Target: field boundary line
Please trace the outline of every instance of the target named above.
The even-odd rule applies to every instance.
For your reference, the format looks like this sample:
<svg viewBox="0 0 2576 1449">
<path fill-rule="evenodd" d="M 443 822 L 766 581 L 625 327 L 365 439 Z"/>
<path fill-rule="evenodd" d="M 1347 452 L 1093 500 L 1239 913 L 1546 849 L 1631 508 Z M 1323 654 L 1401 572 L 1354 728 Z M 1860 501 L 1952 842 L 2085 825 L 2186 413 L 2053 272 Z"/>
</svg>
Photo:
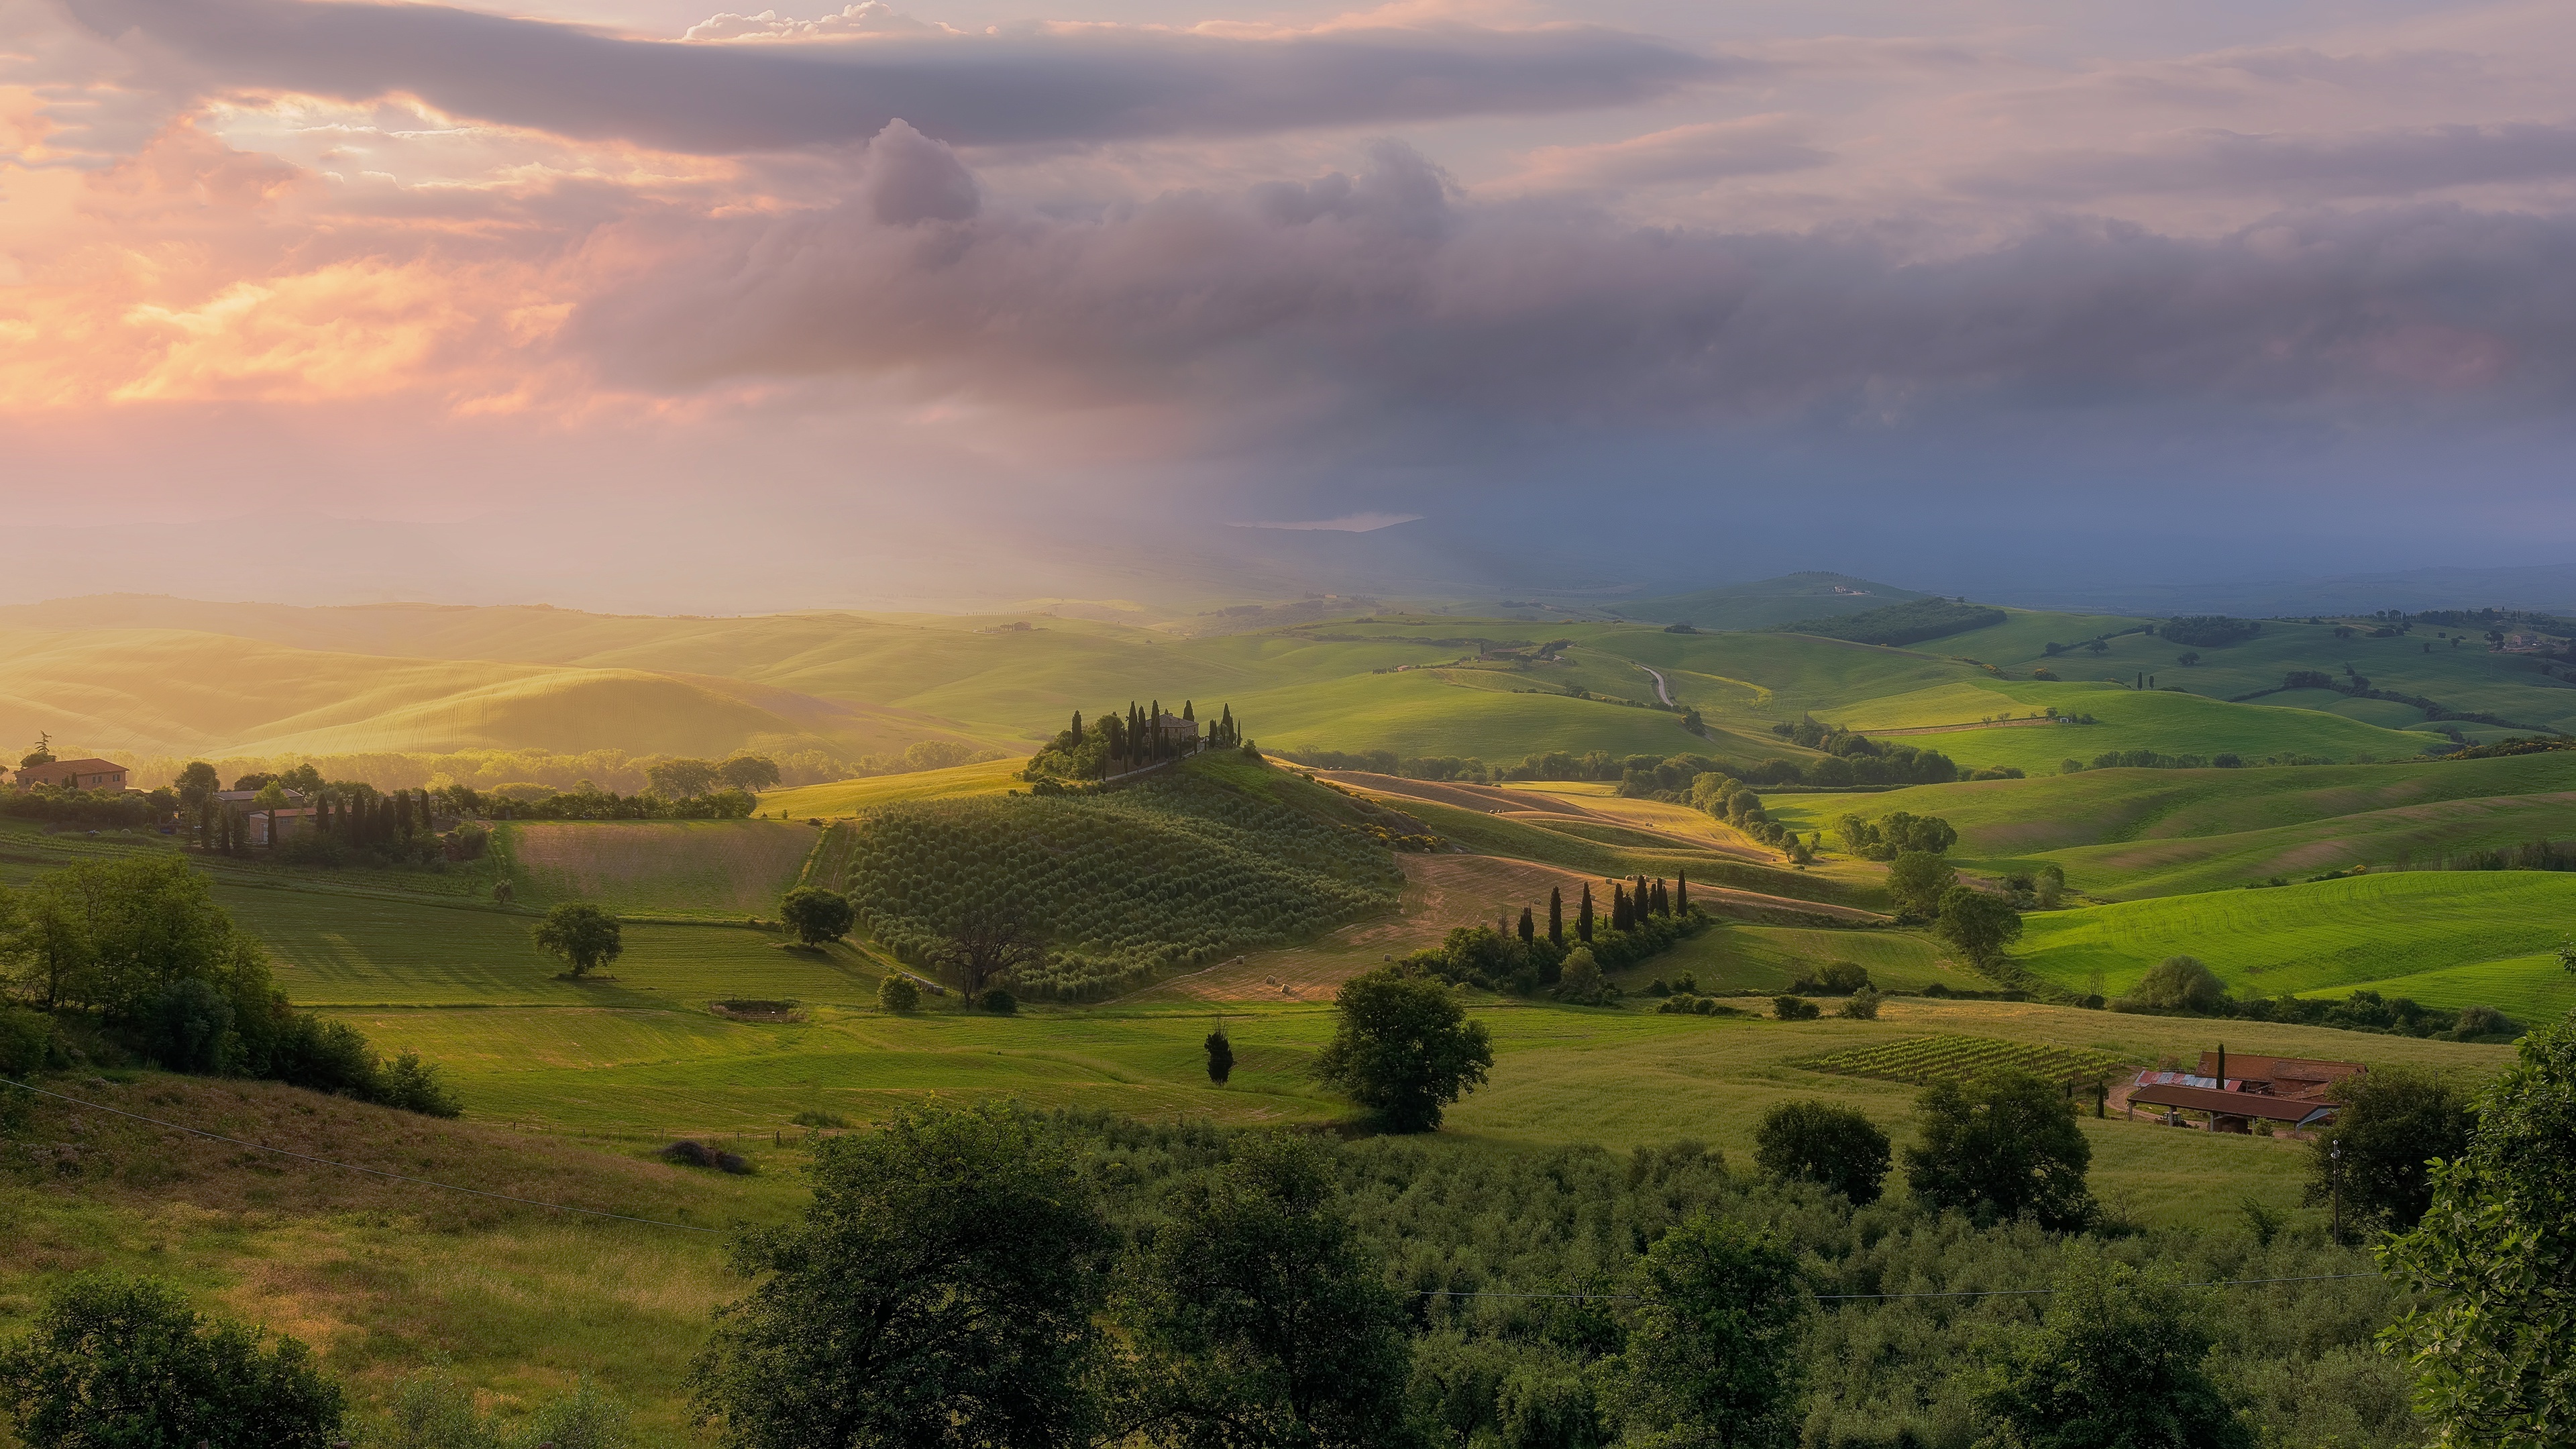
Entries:
<svg viewBox="0 0 2576 1449">
<path fill-rule="evenodd" d="M 7 1078 L 0 1078 L 10 1086 L 86 1109 L 114 1115 L 219 1142 L 400 1182 L 564 1212 L 717 1235 L 724 1230 L 547 1202 L 374 1169 L 227 1136 L 83 1100 Z"/>
</svg>

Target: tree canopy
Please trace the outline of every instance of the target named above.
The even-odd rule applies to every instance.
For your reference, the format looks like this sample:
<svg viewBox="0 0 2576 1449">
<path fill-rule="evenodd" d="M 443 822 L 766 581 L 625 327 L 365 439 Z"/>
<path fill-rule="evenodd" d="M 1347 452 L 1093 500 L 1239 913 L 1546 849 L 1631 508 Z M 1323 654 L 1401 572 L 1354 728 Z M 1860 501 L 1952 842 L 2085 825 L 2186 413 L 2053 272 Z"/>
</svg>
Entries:
<svg viewBox="0 0 2576 1449">
<path fill-rule="evenodd" d="M 2082 1244 L 2072 1247 L 2040 1325 L 2019 1334 L 1977 1403 L 1991 1449 L 2251 1449 L 2256 1440 L 2207 1369 L 2213 1338 L 2202 1298 L 2176 1282 L 2169 1268 L 2142 1272 Z"/>
<path fill-rule="evenodd" d="M 804 1449 L 822 1445 L 1047 1446 L 1083 1443 L 1097 1413 L 1098 1340 L 1093 1324 L 1114 1239 L 1061 1140 L 1015 1106 L 985 1103 L 971 1108 L 907 1110 L 877 1132 L 822 1138 L 813 1146 L 813 1198 L 799 1221 L 744 1233 L 733 1253 L 737 1269 L 758 1279 L 748 1296 L 724 1309 L 692 1372 L 696 1404 L 727 1449 Z"/>
<path fill-rule="evenodd" d="M 1489 1035 L 1483 1023 L 1469 1022 L 1453 991 L 1439 980 L 1380 970 L 1347 981 L 1336 999 L 1336 1033 L 1316 1063 L 1317 1076 L 1344 1091 L 1392 1131 L 1411 1132 L 1437 1129 L 1446 1106 L 1485 1081 L 1493 1060 Z"/>
<path fill-rule="evenodd" d="M 2383 1344 L 2406 1355 L 2418 1374 L 2418 1405 L 2442 1430 L 2448 1444 L 2497 1446 L 2568 1442 L 2576 1433 L 2576 1254 L 2576 1016 L 2524 1037 L 2515 1064 L 2480 1096 L 2468 1150 L 2430 1171 L 2431 1205 L 2413 1229 L 2380 1249 L 2382 1269 L 2431 1298 L 2383 1334 Z"/>
<path fill-rule="evenodd" d="M 567 902 L 554 907 L 532 935 L 538 947 L 566 964 L 576 979 L 622 955 L 622 930 L 616 918 L 595 905 L 584 902 Z"/>
<path fill-rule="evenodd" d="M 1877 1201 L 1890 1163 L 1890 1139 L 1860 1112 L 1815 1101 L 1778 1103 L 1765 1114 L 1756 1131 L 1756 1163 L 1773 1176 L 1812 1181 L 1844 1195 L 1856 1207 Z"/>
<path fill-rule="evenodd" d="M 2331 1125 L 2316 1135 L 2311 1144 L 2306 1200 L 2323 1205 L 2339 1190 L 2345 1222 L 2402 1232 L 2416 1226 L 2434 1197 L 2429 1160 L 2456 1160 L 2468 1149 L 2476 1120 L 2470 1096 L 2456 1083 L 2440 1075 L 2400 1065 L 2385 1065 L 2335 1084 L 2333 1097 L 2343 1104 Z"/>
<path fill-rule="evenodd" d="M 839 892 L 811 886 L 798 886 L 785 893 L 780 903 L 780 919 L 797 934 L 801 944 L 816 946 L 845 937 L 856 923 L 855 908 L 847 896 Z"/>
<path fill-rule="evenodd" d="M 1642 1301 L 1629 1332 L 1623 1398 L 1634 1420 L 1669 1437 L 1649 1442 L 1714 1446 L 1788 1446 L 1796 1443 L 1801 1372 L 1796 1349 L 1813 1303 L 1791 1250 L 1767 1230 L 1698 1214 L 1653 1243 L 1638 1266 L 1635 1286 Z"/>
<path fill-rule="evenodd" d="M 0 1407 L 8 1410 L 21 1440 L 37 1449 L 171 1445 L 213 1449 L 324 1449 L 337 1442 L 344 1411 L 343 1392 L 314 1366 L 306 1346 L 290 1337 L 264 1349 L 260 1331 L 197 1313 L 178 1290 L 155 1281 L 91 1273 L 67 1281 L 38 1311 L 31 1332 L 0 1351 Z"/>
<path fill-rule="evenodd" d="M 1936 1208 L 1958 1210 L 1981 1222 L 2009 1221 L 2026 1213 L 2051 1230 L 2077 1229 L 2090 1221 L 2096 1210 L 2085 1181 L 2092 1152 L 2076 1121 L 2073 1103 L 2055 1085 L 2022 1071 L 2002 1068 L 1963 1082 L 1942 1079 L 1925 1090 L 1918 1100 L 1919 1142 L 1905 1151 L 1909 1183 L 1917 1197 Z"/>
</svg>

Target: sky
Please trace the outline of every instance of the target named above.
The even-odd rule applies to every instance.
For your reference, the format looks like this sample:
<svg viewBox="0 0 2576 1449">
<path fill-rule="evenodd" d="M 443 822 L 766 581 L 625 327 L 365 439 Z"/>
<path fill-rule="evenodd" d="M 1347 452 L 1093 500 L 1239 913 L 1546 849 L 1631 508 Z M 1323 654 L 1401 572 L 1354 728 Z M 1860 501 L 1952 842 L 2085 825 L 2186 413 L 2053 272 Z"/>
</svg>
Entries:
<svg viewBox="0 0 2576 1449">
<path fill-rule="evenodd" d="M 1826 567 L 1961 593 L 2561 561 L 2576 534 L 2568 477 L 2576 343 L 2576 16 L 2564 4 L 2229 3 L 1400 0 L 1376 9 L 1148 0 L 891 0 L 730 14 L 710 0 L 526 0 L 479 6 L 307 0 L 0 0 L 0 513 L 22 544 L 0 598 L 127 590 L 311 602 L 422 598 L 678 611 L 1283 591 L 1302 581 L 1274 565 L 1374 537 L 1332 581 L 1395 589 L 1407 570 L 1535 585 L 1680 586 Z"/>
</svg>

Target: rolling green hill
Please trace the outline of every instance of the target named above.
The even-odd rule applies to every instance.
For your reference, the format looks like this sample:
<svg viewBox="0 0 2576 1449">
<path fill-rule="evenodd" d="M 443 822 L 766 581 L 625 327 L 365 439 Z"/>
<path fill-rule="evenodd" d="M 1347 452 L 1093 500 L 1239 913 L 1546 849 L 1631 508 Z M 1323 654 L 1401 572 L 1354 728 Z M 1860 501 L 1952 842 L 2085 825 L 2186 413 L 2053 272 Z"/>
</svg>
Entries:
<svg viewBox="0 0 2576 1449">
<path fill-rule="evenodd" d="M 2186 953 L 2207 962 L 2236 994 L 2339 994 L 2355 989 L 2406 980 L 2428 1006 L 2493 1005 L 2524 1021 L 2546 1013 L 2567 996 L 2567 974 L 2543 955 L 2567 935 L 2565 923 L 2576 910 L 2576 875 L 2541 872 L 2446 873 L 2398 872 L 2260 890 L 2218 891 L 2030 915 L 2016 955 L 2031 971 L 2079 992 L 2090 990 L 2097 971 L 2105 994 L 2118 995 L 2164 957 Z"/>
<path fill-rule="evenodd" d="M 1775 794 L 1766 802 L 1774 816 L 1798 829 L 1832 834 L 1833 822 L 1846 812 L 1874 819 L 1897 809 L 1947 818 L 1962 834 L 1955 856 L 1973 867 L 2004 873 L 2056 861 L 2076 889 L 2113 900 L 2230 887 L 2283 874 L 2296 878 L 2360 864 L 2385 866 L 2426 862 L 2442 855 L 2570 836 L 2576 817 L 2576 757 L 2559 752 L 2481 760 L 2235 770 L 2105 770 L 2011 781 L 1966 782 L 1864 795 Z"/>
</svg>

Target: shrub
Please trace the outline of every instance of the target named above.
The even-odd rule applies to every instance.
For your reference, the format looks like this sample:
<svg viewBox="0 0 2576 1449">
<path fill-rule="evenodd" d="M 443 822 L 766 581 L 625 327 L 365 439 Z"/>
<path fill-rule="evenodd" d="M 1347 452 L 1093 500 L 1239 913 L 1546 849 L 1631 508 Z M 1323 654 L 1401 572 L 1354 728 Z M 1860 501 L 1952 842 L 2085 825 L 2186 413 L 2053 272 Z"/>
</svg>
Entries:
<svg viewBox="0 0 2576 1449">
<path fill-rule="evenodd" d="M 52 1020 L 42 1013 L 22 1007 L 0 1007 L 0 1076 L 24 1077 L 57 1064 L 61 1051 L 56 1043 Z"/>
<path fill-rule="evenodd" d="M 1815 1003 L 1794 995 L 1781 995 L 1774 1000 L 1774 1015 L 1780 1021 L 1800 1021 L 1817 1019 L 1821 1014 L 1820 1009 Z"/>
<path fill-rule="evenodd" d="M 659 1154 L 667 1160 L 685 1165 L 717 1169 L 733 1175 L 750 1175 L 756 1170 L 748 1160 L 730 1151 L 713 1148 L 694 1140 L 683 1140 L 670 1143 Z"/>
<path fill-rule="evenodd" d="M 2492 1036 L 2511 1035 L 2518 1031 L 2518 1024 L 2498 1009 L 2491 1006 L 2470 1005 L 2460 1008 L 2454 1029 L 2448 1034 L 2455 1039 L 2466 1041 Z"/>
<path fill-rule="evenodd" d="M 1015 1014 L 1016 1000 L 1006 988 L 995 986 L 985 991 L 977 1000 L 977 1005 L 984 1011 L 999 1015 Z"/>
<path fill-rule="evenodd" d="M 1877 1018 L 1881 1002 L 1880 994 L 1872 988 L 1865 986 L 1845 1001 L 1836 1015 L 1846 1019 L 1873 1020 Z"/>
<path fill-rule="evenodd" d="M 2131 994 L 2120 1003 L 2128 1009 L 2205 1013 L 2217 1010 L 2225 999 L 2224 985 L 2206 964 L 2186 954 L 2166 958 L 2148 971 Z"/>
<path fill-rule="evenodd" d="M 455 1118 L 461 1115 L 461 1102 L 435 1066 L 423 1062 L 415 1052 L 405 1051 L 383 1068 L 378 1095 L 373 1099 L 384 1105 L 439 1118 Z"/>
<path fill-rule="evenodd" d="M 837 1114 L 814 1109 L 808 1109 L 796 1113 L 790 1120 L 793 1125 L 819 1129 L 845 1129 L 851 1126 L 849 1120 Z"/>
<path fill-rule="evenodd" d="M 146 1052 L 165 1069 L 196 1074 L 218 1074 L 236 1065 L 241 1053 L 240 1041 L 234 1030 L 234 1011 L 231 1002 L 210 983 L 194 977 L 171 982 L 156 998 L 142 1025 Z"/>
<path fill-rule="evenodd" d="M 1788 987 L 1792 994 L 1844 996 L 1870 988 L 1872 984 L 1866 969 L 1854 962 L 1837 961 L 1828 964 L 1818 971 L 1803 974 Z"/>
<path fill-rule="evenodd" d="M 32 1331 L 0 1353 L 0 1404 L 10 1412 L 21 1440 L 40 1449 L 121 1446 L 202 1446 L 206 1449 L 327 1449 L 340 1429 L 344 1412 L 342 1391 L 315 1368 L 303 1343 L 285 1337 L 263 1352 L 259 1330 L 198 1314 L 176 1289 L 158 1282 L 91 1273 L 68 1281 L 38 1312 Z"/>
<path fill-rule="evenodd" d="M 877 1002 L 881 1009 L 894 1014 L 909 1014 L 918 1008 L 920 997 L 919 987 L 909 978 L 899 974 L 889 973 L 881 982 L 877 991 Z"/>
</svg>

